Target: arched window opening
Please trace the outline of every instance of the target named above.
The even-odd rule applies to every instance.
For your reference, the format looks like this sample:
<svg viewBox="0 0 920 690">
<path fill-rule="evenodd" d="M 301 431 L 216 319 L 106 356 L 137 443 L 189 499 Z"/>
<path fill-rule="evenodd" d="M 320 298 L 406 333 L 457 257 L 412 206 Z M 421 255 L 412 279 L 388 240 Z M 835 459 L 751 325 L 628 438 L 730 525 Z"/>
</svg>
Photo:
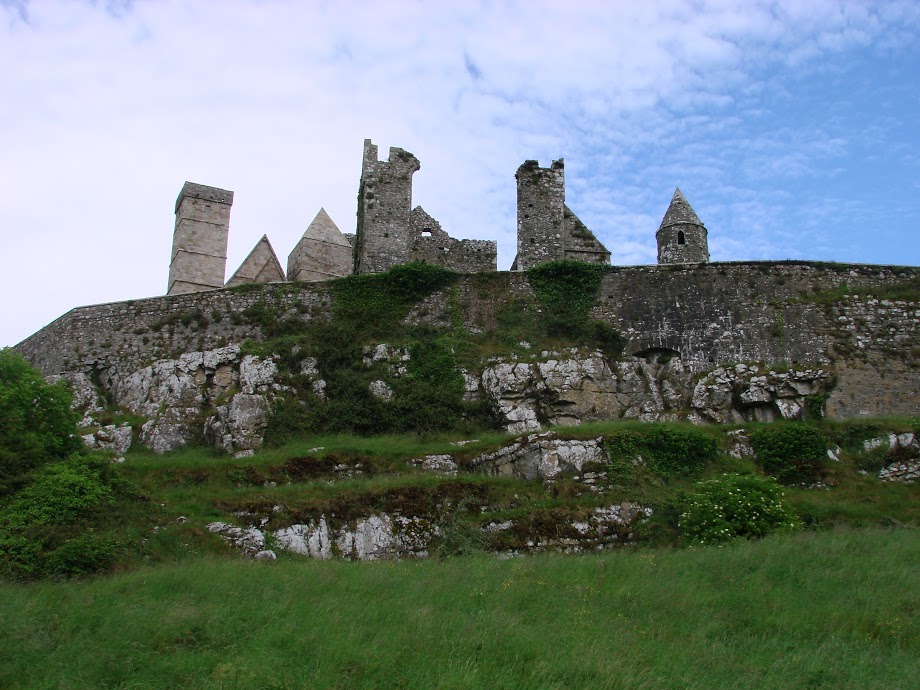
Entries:
<svg viewBox="0 0 920 690">
<path fill-rule="evenodd" d="M 665 364 L 673 359 L 681 360 L 681 353 L 677 350 L 666 347 L 651 347 L 635 352 L 634 356 L 640 359 L 644 359 L 648 364 Z"/>
<path fill-rule="evenodd" d="M 684 231 L 678 231 L 677 238 L 677 245 L 681 245 L 685 244 L 685 236 L 683 232 Z"/>
</svg>

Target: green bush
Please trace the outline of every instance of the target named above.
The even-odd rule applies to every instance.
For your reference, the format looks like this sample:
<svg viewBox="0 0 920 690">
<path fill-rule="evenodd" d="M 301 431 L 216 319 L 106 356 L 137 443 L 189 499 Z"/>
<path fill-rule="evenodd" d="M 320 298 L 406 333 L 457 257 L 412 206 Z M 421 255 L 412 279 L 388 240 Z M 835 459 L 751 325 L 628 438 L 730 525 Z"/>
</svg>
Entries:
<svg viewBox="0 0 920 690">
<path fill-rule="evenodd" d="M 121 549 L 121 545 L 118 540 L 110 535 L 89 532 L 67 540 L 56 549 L 48 554 L 46 562 L 44 566 L 49 574 L 64 576 L 86 575 L 105 571 L 109 569 L 115 561 Z"/>
<path fill-rule="evenodd" d="M 800 423 L 773 423 L 756 429 L 750 433 L 751 444 L 755 454 L 757 463 L 765 472 L 784 484 L 813 484 L 821 479 L 827 467 L 827 442 L 821 430 L 809 425 Z"/>
<path fill-rule="evenodd" d="M 112 504 L 113 492 L 111 485 L 102 475 L 105 468 L 95 463 L 76 456 L 68 461 L 48 464 L 35 473 L 33 482 L 16 494 L 0 515 L 2 522 L 14 527 L 24 527 L 40 525 L 57 525 L 68 524 L 94 510 Z"/>
<path fill-rule="evenodd" d="M 641 458 L 642 463 L 651 471 L 664 476 L 692 476 L 700 471 L 717 457 L 717 443 L 714 437 L 702 430 L 690 427 L 683 428 L 671 425 L 648 424 L 639 429 L 626 429 L 607 435 L 607 445 L 610 462 L 608 466 L 608 477 L 613 481 L 621 481 L 628 478 L 630 465 Z"/>
<path fill-rule="evenodd" d="M 8 348 L 0 349 L 0 498 L 11 493 L 25 483 L 30 472 L 48 462 L 65 458 L 82 448 L 77 431 L 77 415 L 70 408 L 72 398 L 68 387 L 63 381 L 50 385 L 20 356 Z"/>
<path fill-rule="evenodd" d="M 42 574 L 44 548 L 40 540 L 28 539 L 25 535 L 7 531 L 0 527 L 0 576 L 21 579 L 28 579 Z"/>
<path fill-rule="evenodd" d="M 97 527 L 112 520 L 111 510 L 115 504 L 118 490 L 127 488 L 116 479 L 109 464 L 75 455 L 69 460 L 47 464 L 34 473 L 32 482 L 15 494 L 0 512 L 0 575 L 20 579 L 57 575 L 78 575 L 106 570 L 115 559 L 121 547 L 119 542 L 110 531 L 95 533 Z"/>
<path fill-rule="evenodd" d="M 686 498 L 678 523 L 687 540 L 695 544 L 711 544 L 722 543 L 739 537 L 754 538 L 776 532 L 793 530 L 799 527 L 800 523 L 793 509 L 783 501 L 781 488 L 773 479 L 752 475 L 726 474 L 719 478 L 698 482 L 693 493 Z"/>
</svg>

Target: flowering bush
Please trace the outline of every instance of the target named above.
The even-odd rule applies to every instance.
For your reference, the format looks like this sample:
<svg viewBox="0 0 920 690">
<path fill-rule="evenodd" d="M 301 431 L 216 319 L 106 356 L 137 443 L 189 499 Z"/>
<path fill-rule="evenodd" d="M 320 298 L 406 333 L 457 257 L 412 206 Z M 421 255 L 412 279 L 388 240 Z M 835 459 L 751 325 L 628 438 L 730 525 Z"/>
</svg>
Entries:
<svg viewBox="0 0 920 690">
<path fill-rule="evenodd" d="M 710 544 L 726 542 L 737 537 L 761 537 L 769 533 L 793 530 L 799 527 L 800 523 L 793 509 L 784 501 L 781 487 L 771 478 L 752 475 L 726 474 L 719 478 L 699 482 L 695 485 L 696 491 L 686 499 L 678 524 L 688 539 L 694 544 Z"/>
</svg>

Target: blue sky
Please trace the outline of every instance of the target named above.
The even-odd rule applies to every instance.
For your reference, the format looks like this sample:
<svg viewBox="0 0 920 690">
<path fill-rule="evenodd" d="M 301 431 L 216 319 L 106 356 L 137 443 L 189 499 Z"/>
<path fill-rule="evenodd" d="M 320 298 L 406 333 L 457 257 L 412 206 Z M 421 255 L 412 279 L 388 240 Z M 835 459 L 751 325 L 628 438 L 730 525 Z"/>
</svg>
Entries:
<svg viewBox="0 0 920 690">
<path fill-rule="evenodd" d="M 0 345 L 14 344 L 74 306 L 164 294 L 166 288 L 175 198 L 185 179 L 234 190 L 227 277 L 266 232 L 283 262 L 321 205 L 344 232 L 353 232 L 362 140 L 408 149 L 421 160 L 412 196 L 454 236 L 498 240 L 500 270 L 510 267 L 515 244 L 515 170 L 525 159 L 566 159 L 567 203 L 611 250 L 614 265 L 655 263 L 655 232 L 677 185 L 708 228 L 712 260 L 804 259 L 920 265 L 920 2 L 697 0 L 692 2 L 574 1 L 317 2 L 0 0 L 0 228 L 4 249 Z"/>
</svg>

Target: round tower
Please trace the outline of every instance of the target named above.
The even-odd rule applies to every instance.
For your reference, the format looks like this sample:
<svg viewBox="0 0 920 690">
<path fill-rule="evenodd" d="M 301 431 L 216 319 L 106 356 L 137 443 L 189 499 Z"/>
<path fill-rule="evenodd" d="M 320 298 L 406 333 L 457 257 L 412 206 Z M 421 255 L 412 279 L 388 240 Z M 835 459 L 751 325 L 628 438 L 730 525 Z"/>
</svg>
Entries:
<svg viewBox="0 0 920 690">
<path fill-rule="evenodd" d="M 707 230 L 681 192 L 677 187 L 656 235 L 659 264 L 696 263 L 709 261 Z"/>
</svg>

